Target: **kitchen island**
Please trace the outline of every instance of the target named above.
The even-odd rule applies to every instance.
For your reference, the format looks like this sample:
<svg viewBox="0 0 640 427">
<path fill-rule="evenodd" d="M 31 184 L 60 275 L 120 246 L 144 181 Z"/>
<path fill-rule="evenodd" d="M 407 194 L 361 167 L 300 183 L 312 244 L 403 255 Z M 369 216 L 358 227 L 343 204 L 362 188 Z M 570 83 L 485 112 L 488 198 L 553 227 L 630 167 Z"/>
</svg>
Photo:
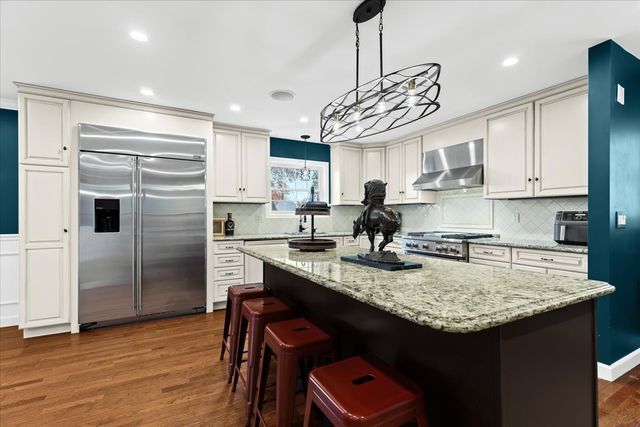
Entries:
<svg viewBox="0 0 640 427">
<path fill-rule="evenodd" d="M 275 295 L 293 306 L 301 316 L 307 317 L 336 337 L 343 357 L 370 352 L 384 359 L 423 387 L 427 397 L 427 408 L 431 426 L 597 426 L 597 395 L 595 341 L 595 298 L 611 293 L 615 289 L 606 283 L 532 273 L 411 256 L 405 258 L 424 264 L 422 269 L 390 272 L 340 261 L 340 256 L 360 253 L 360 248 L 344 247 L 322 253 L 304 253 L 277 246 L 239 247 L 241 252 L 264 261 L 264 283 Z"/>
</svg>

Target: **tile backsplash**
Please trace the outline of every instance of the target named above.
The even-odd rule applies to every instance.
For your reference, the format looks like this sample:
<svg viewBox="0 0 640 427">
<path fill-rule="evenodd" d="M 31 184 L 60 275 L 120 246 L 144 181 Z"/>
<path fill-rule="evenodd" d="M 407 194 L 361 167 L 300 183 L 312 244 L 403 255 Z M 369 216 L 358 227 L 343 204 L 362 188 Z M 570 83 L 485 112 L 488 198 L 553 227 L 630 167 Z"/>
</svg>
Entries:
<svg viewBox="0 0 640 427">
<path fill-rule="evenodd" d="M 443 191 L 438 193 L 437 203 L 433 205 L 405 205 L 393 206 L 402 216 L 402 232 L 444 229 L 466 230 L 478 232 L 493 232 L 506 237 L 535 240 L 549 240 L 553 238 L 553 225 L 555 212 L 559 210 L 587 210 L 587 196 L 574 197 L 501 200 L 484 200 L 481 187 L 476 189 Z M 266 205 L 214 203 L 214 217 L 225 218 L 227 212 L 231 212 L 236 223 L 236 234 L 280 233 L 297 231 L 298 218 L 266 218 Z M 362 206 L 333 206 L 330 217 L 317 217 L 316 222 L 319 231 L 350 231 L 354 220 L 362 210 Z M 305 226 L 310 227 L 309 221 Z"/>
</svg>

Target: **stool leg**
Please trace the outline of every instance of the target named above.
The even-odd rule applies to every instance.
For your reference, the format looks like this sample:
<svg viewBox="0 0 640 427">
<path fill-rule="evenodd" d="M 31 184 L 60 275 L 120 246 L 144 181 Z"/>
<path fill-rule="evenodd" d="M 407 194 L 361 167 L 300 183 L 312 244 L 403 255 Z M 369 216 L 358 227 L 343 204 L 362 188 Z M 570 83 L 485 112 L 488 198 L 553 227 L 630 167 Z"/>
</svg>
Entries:
<svg viewBox="0 0 640 427">
<path fill-rule="evenodd" d="M 248 321 L 243 317 L 240 322 L 238 330 L 238 340 L 235 353 L 235 360 L 233 370 L 233 377 L 232 392 L 235 392 L 236 390 L 243 354 L 244 344 L 246 339 L 246 335 L 248 326 Z"/>
<path fill-rule="evenodd" d="M 313 398 L 314 388 L 313 384 L 310 384 L 308 390 L 307 390 L 305 406 L 304 422 L 303 427 L 309 427 L 312 425 L 313 409 Z"/>
<path fill-rule="evenodd" d="M 236 353 L 239 347 L 239 351 L 243 352 L 244 348 L 244 341 L 242 344 L 238 344 L 239 336 L 238 334 L 240 319 L 239 313 L 241 309 L 237 304 L 231 304 L 230 311 L 230 321 L 229 332 L 230 338 L 229 343 L 229 348 L 230 358 L 228 368 L 228 382 L 230 384 L 233 373 L 233 364 L 236 358 Z"/>
<path fill-rule="evenodd" d="M 260 424 L 260 419 L 257 413 L 261 413 L 264 401 L 264 396 L 267 383 L 268 379 L 269 370 L 272 351 L 269 346 L 265 344 L 263 348 L 262 357 L 260 365 L 258 388 L 256 399 L 255 420 L 255 427 L 258 427 Z"/>
<path fill-rule="evenodd" d="M 248 357 L 247 390 L 247 415 L 245 425 L 249 427 L 254 408 L 256 387 L 258 376 L 258 366 L 260 355 L 260 346 L 263 340 L 264 332 L 264 328 L 256 325 L 252 323 L 251 328 L 251 333 L 249 334 Z"/>
<path fill-rule="evenodd" d="M 424 404 L 421 404 L 419 411 L 418 409 L 418 414 L 416 419 L 418 426 L 419 427 L 428 427 L 428 423 L 426 413 L 426 411 L 424 407 Z"/>
<path fill-rule="evenodd" d="M 277 362 L 276 406 L 277 426 L 290 426 L 292 422 L 296 389 L 297 369 L 298 362 L 296 358 L 288 355 L 278 355 Z"/>
<path fill-rule="evenodd" d="M 226 350 L 225 341 L 227 341 L 229 336 L 230 314 L 231 302 L 229 298 L 227 298 L 225 313 L 225 318 L 223 330 L 223 339 L 221 351 L 220 358 L 219 360 L 223 360 L 225 351 Z"/>
</svg>

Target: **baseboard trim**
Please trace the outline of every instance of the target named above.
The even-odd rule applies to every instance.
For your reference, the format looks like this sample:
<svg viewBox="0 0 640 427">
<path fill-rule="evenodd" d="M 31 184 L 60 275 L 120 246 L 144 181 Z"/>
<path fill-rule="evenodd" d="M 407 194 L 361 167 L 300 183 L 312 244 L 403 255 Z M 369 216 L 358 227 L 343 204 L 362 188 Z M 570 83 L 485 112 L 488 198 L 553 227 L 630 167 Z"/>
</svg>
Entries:
<svg viewBox="0 0 640 427">
<path fill-rule="evenodd" d="M 64 333 L 68 333 L 72 330 L 70 324 L 63 324 L 59 325 L 46 326 L 33 328 L 23 328 L 23 338 L 31 338 L 43 336 L 48 335 Z"/>
<path fill-rule="evenodd" d="M 622 358 L 609 365 L 598 362 L 598 377 L 607 381 L 614 381 L 640 364 L 640 347 Z"/>
</svg>

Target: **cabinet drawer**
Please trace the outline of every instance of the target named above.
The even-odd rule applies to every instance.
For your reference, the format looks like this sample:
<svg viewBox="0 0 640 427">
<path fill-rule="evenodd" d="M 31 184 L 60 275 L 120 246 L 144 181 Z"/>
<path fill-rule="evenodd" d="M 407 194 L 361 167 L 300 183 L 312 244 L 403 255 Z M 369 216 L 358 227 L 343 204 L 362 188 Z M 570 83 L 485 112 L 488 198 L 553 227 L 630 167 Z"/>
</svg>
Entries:
<svg viewBox="0 0 640 427">
<path fill-rule="evenodd" d="M 243 279 L 244 277 L 244 269 L 241 265 L 237 267 L 232 267 L 214 268 L 214 280 L 216 281 L 220 280 Z"/>
<path fill-rule="evenodd" d="M 243 284 L 244 281 L 241 279 L 237 279 L 233 280 L 228 280 L 224 281 L 216 282 L 216 300 L 222 300 L 226 299 L 229 285 L 230 286 Z"/>
<path fill-rule="evenodd" d="M 243 241 L 214 241 L 214 254 L 231 253 L 237 253 L 236 247 L 243 246 Z"/>
<path fill-rule="evenodd" d="M 474 264 L 483 265 L 502 268 L 509 269 L 511 269 L 511 264 L 507 262 L 496 261 L 494 260 L 488 260 L 475 258 L 470 258 L 468 263 Z"/>
<path fill-rule="evenodd" d="M 479 245 L 469 244 L 469 258 L 476 258 L 499 261 L 504 262 L 511 262 L 511 248 L 509 247 L 497 246 Z"/>
<path fill-rule="evenodd" d="M 552 269 L 547 269 L 547 274 L 554 275 L 576 278 L 581 279 L 585 279 L 585 281 L 588 277 L 587 273 L 577 272 L 571 271 L 567 271 Z"/>
<path fill-rule="evenodd" d="M 343 237 L 343 242 L 344 246 L 359 246 L 360 242 L 360 238 L 359 236 L 354 239 L 352 236 L 347 236 Z"/>
<path fill-rule="evenodd" d="M 214 267 L 222 267 L 239 266 L 244 264 L 244 255 L 241 253 L 232 253 L 228 254 L 220 254 L 214 255 Z"/>
<path fill-rule="evenodd" d="M 559 252 L 534 250 L 518 248 L 513 248 L 513 263 L 525 265 L 549 268 L 556 270 L 561 270 L 587 273 L 587 255 L 583 254 L 575 254 Z"/>
</svg>

